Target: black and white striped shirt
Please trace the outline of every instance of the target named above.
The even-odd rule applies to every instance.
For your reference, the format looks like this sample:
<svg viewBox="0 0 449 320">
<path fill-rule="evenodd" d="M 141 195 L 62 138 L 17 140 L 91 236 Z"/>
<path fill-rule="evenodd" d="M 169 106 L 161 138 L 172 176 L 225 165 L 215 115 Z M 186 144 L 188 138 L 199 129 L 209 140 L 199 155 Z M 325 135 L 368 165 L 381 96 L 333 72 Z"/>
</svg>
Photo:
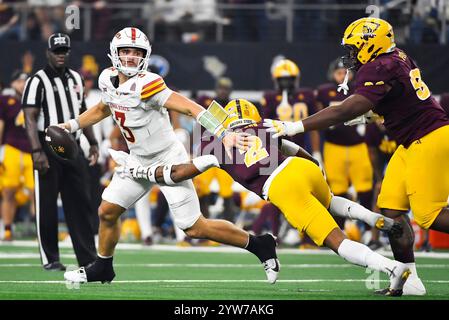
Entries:
<svg viewBox="0 0 449 320">
<path fill-rule="evenodd" d="M 58 74 L 53 68 L 48 65 L 45 68 L 40 70 L 27 80 L 22 100 L 22 104 L 23 108 L 32 107 L 41 109 L 37 121 L 37 128 L 39 132 L 44 132 L 48 126 L 66 122 L 77 117 L 86 110 L 83 81 L 80 75 L 76 71 L 66 68 L 62 75 Z M 76 138 L 78 139 L 81 133 L 79 130 Z"/>
</svg>

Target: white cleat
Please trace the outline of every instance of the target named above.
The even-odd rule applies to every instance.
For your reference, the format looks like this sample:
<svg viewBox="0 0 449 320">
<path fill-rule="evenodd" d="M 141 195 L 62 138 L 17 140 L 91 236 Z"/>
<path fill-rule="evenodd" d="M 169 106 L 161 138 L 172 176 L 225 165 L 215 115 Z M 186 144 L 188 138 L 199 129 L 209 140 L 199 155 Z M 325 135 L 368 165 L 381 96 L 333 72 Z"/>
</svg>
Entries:
<svg viewBox="0 0 449 320">
<path fill-rule="evenodd" d="M 277 280 L 280 269 L 280 264 L 278 259 L 273 258 L 263 262 L 264 269 L 267 276 L 267 279 L 270 284 L 274 284 Z"/>
<path fill-rule="evenodd" d="M 387 269 L 391 275 L 389 275 L 390 281 L 390 286 L 383 295 L 392 296 L 402 296 L 403 292 L 403 287 L 411 273 L 410 269 L 405 264 L 400 262 L 396 262 L 396 265 L 390 270 Z"/>
<path fill-rule="evenodd" d="M 74 270 L 65 272 L 64 275 L 64 279 L 69 282 L 74 283 L 87 283 L 87 277 L 84 266 L 79 268 L 79 269 Z"/>
<path fill-rule="evenodd" d="M 412 274 L 407 280 L 404 285 L 403 288 L 403 295 L 422 296 L 426 294 L 426 289 L 423 284 L 420 278 L 419 278 L 415 275 Z"/>
</svg>

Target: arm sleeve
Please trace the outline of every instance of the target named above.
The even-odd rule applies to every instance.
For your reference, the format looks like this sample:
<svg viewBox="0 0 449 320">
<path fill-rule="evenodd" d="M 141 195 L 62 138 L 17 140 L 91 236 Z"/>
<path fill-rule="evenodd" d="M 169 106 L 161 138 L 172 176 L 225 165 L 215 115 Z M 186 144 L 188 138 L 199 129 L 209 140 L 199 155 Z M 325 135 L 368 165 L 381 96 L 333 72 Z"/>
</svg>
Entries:
<svg viewBox="0 0 449 320">
<path fill-rule="evenodd" d="M 22 97 L 22 106 L 23 108 L 32 107 L 37 108 L 41 108 L 42 101 L 43 95 L 43 88 L 42 84 L 40 80 L 37 76 L 34 76 L 28 80 L 27 81 L 24 89 L 24 93 Z"/>
<path fill-rule="evenodd" d="M 281 144 L 280 148 L 282 153 L 283 154 L 287 156 L 295 156 L 299 150 L 300 149 L 299 145 L 296 144 L 290 141 L 285 139 L 281 139 Z"/>
</svg>

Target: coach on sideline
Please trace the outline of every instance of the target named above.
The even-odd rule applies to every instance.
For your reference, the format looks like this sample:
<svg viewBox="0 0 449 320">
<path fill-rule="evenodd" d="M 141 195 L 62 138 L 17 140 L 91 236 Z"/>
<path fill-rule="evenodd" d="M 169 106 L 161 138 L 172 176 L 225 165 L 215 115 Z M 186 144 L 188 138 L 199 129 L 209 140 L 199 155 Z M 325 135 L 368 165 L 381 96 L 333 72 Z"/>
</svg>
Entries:
<svg viewBox="0 0 449 320">
<path fill-rule="evenodd" d="M 96 214 L 90 203 L 87 185 L 87 167 L 80 147 L 77 158 L 72 161 L 58 159 L 56 155 L 48 148 L 45 142 L 45 129 L 49 126 L 65 122 L 76 117 L 86 110 L 82 77 L 76 72 L 67 67 L 70 50 L 70 39 L 66 34 L 56 33 L 49 37 L 47 47 L 47 55 L 48 63 L 46 67 L 36 72 L 27 82 L 22 100 L 25 115 L 26 129 L 31 145 L 34 170 L 36 205 L 36 219 L 38 239 L 41 258 L 44 269 L 49 270 L 66 270 L 65 266 L 60 261 L 58 242 L 58 220 L 57 199 L 60 192 L 67 225 L 79 266 L 84 266 L 95 260 L 96 252 L 93 227 L 90 218 Z M 95 138 L 91 127 L 84 129 L 84 133 L 88 140 L 90 145 L 89 157 L 93 166 L 98 159 L 98 144 Z M 79 130 L 75 135 L 78 145 L 81 132 Z"/>
</svg>

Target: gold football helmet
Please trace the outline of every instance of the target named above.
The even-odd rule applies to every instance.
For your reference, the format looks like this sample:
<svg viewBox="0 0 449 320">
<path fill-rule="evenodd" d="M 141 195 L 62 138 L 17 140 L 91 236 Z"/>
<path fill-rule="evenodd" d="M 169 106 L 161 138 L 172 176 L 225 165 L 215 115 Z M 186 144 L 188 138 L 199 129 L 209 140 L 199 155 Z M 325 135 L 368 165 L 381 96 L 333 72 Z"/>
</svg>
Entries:
<svg viewBox="0 0 449 320">
<path fill-rule="evenodd" d="M 299 67 L 292 61 L 288 59 L 281 59 L 274 65 L 272 71 L 272 75 L 273 79 L 281 78 L 282 77 L 298 77 L 300 73 Z"/>
<path fill-rule="evenodd" d="M 273 80 L 274 80 L 277 89 L 281 91 L 286 90 L 290 92 L 294 90 L 299 86 L 300 70 L 296 63 L 288 59 L 281 59 L 274 64 L 271 71 Z"/>
<path fill-rule="evenodd" d="M 228 116 L 222 125 L 226 128 L 234 129 L 234 128 L 246 125 L 253 124 L 260 122 L 261 118 L 259 113 L 255 105 L 248 101 L 244 99 L 236 99 L 230 101 L 224 108 L 228 115 Z"/>
<path fill-rule="evenodd" d="M 359 64 L 365 64 L 373 60 L 381 54 L 391 52 L 395 47 L 394 35 L 392 26 L 387 21 L 377 18 L 368 17 L 359 19 L 351 23 L 345 30 L 342 41 L 342 45 L 349 50 L 348 55 L 344 57 L 345 64 L 348 68 L 353 67 Z"/>
</svg>

